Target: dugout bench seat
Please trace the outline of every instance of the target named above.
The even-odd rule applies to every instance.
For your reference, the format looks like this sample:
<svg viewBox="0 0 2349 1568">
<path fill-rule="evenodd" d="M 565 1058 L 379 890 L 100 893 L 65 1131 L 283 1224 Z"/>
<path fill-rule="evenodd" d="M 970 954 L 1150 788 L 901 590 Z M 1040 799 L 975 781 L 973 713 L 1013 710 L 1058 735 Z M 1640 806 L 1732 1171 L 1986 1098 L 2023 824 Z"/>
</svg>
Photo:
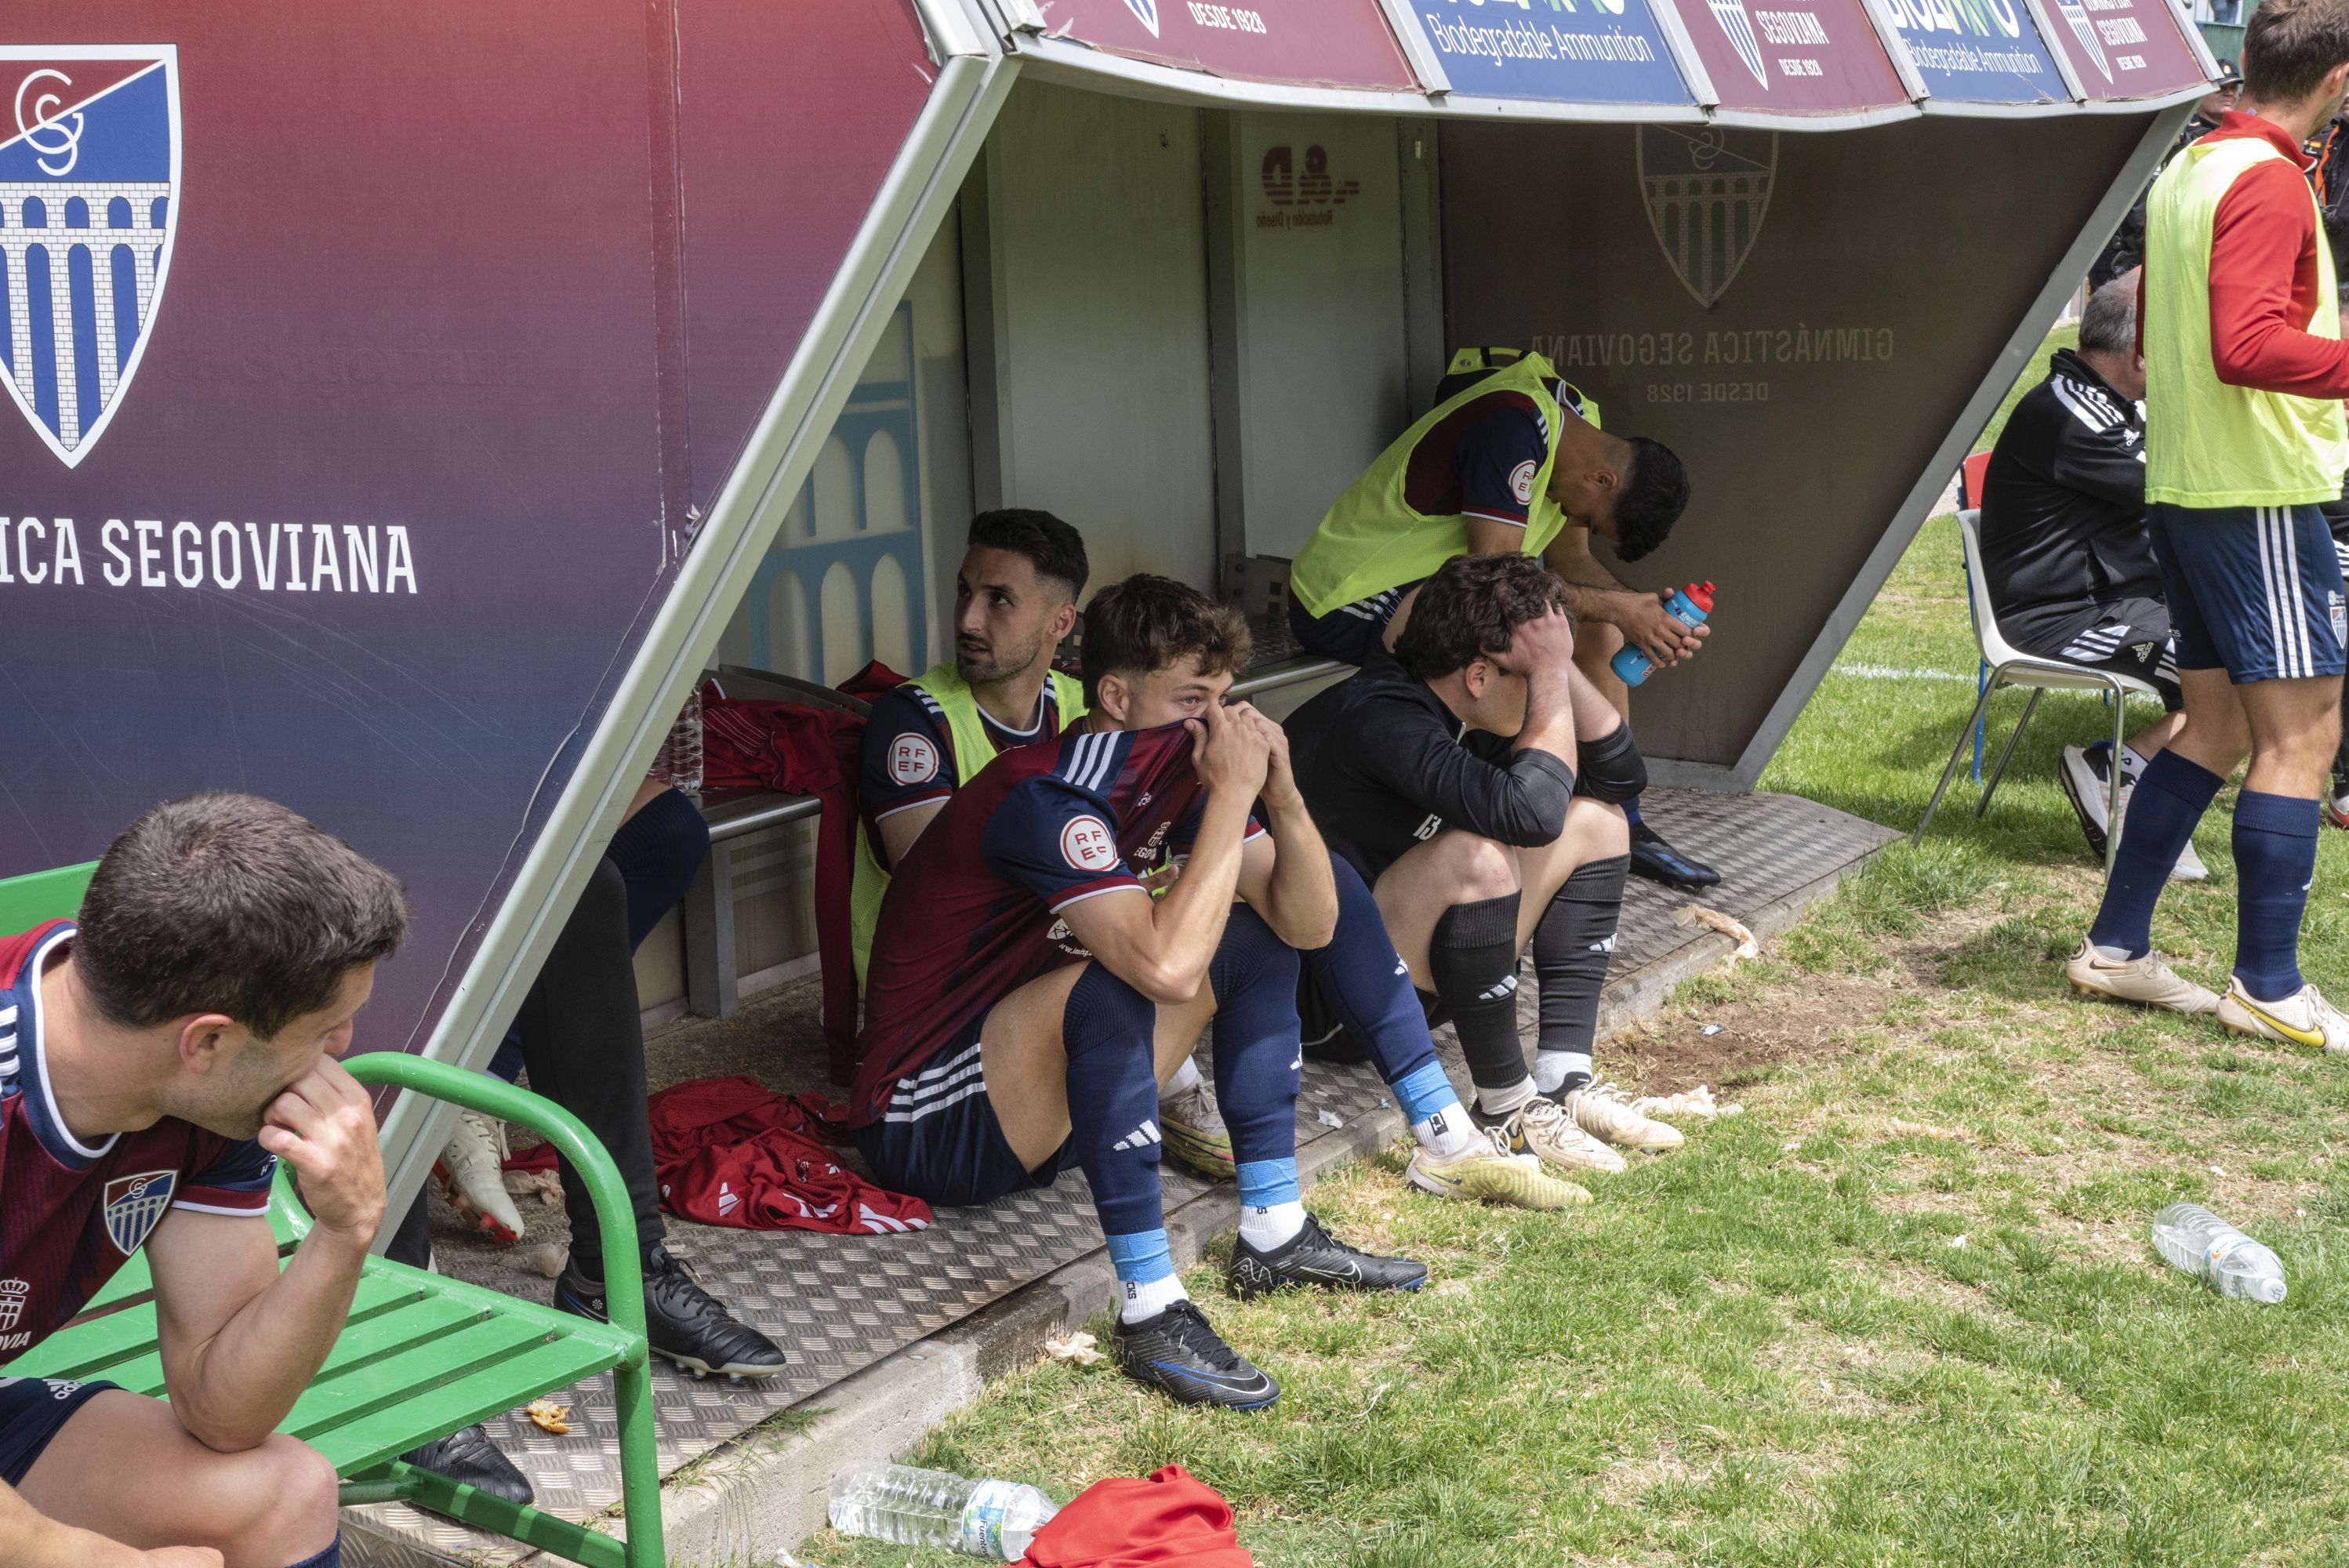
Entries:
<svg viewBox="0 0 2349 1568">
<path fill-rule="evenodd" d="M 326 1361 L 280 1429 L 316 1448 L 336 1466 L 344 1505 L 404 1501 L 591 1568 L 660 1568 L 664 1564 L 657 1452 L 640 1283 L 634 1271 L 618 1271 L 609 1284 L 612 1323 L 604 1325 L 377 1257 L 366 1264 L 347 1321 Z M 398 1455 L 607 1369 L 613 1377 L 618 1421 L 626 1542 L 399 1463 Z M 572 1115 L 547 1100 L 495 1078 L 393 1050 L 353 1057 L 346 1065 L 359 1082 L 418 1092 L 530 1128 L 558 1146 L 586 1182 L 607 1243 L 624 1256 L 636 1246 L 632 1205 L 606 1151 Z M 6 1375 L 114 1382 L 135 1393 L 164 1398 L 151 1280 L 143 1253 L 132 1257 L 72 1323 L 0 1370 Z M 15 932 L 76 911 L 96 863 L 0 881 L 0 931 Z M 282 1168 L 269 1212 L 282 1260 L 293 1252 L 310 1224 Z"/>
</svg>

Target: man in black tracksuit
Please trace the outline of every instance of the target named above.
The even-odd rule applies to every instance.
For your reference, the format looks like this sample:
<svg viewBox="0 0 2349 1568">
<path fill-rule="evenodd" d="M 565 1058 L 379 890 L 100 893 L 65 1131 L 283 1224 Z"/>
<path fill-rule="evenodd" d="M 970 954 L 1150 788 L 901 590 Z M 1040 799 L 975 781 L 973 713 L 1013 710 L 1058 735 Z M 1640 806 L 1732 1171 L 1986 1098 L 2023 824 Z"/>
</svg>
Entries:
<svg viewBox="0 0 2349 1568">
<path fill-rule="evenodd" d="M 1619 802 L 1637 796 L 1646 773 L 1628 727 L 1573 665 L 1574 633 L 1559 581 L 1532 556 L 1454 556 L 1426 582 L 1393 652 L 1371 650 L 1354 676 L 1312 698 L 1287 721 L 1298 784 L 1331 851 L 1369 884 L 1396 952 L 1432 1016 L 1454 1024 L 1476 1088 L 1475 1119 L 1505 1132 L 1513 1147 L 1570 1172 L 1620 1170 L 1624 1161 L 1608 1144 L 1661 1150 L 1682 1139 L 1595 1076 L 1591 1057 L 1599 999 L 1614 942 L 1629 864 L 1629 826 Z M 1540 990 L 1540 1055 L 1528 1074 L 1516 1016 L 1516 962 L 1530 942 Z M 1350 1041 L 1326 997 L 1300 996 L 1307 1051 L 1347 1060 Z"/>
<path fill-rule="evenodd" d="M 2183 721 L 2180 690 L 2170 649 L 2170 622 L 2146 525 L 2142 356 L 2137 352 L 2137 273 L 2130 271 L 2095 290 L 2083 316 L 2079 350 L 2057 350 L 2045 379 L 2019 400 L 1994 448 L 1978 503 L 1986 585 L 2000 631 L 2020 652 L 2134 676 L 2151 685 L 2162 698 L 2164 717 L 2133 736 L 2116 760 L 2109 740 L 2064 748 L 2059 776 L 2095 855 L 2106 852 L 2111 768 L 2123 770 L 2123 811 L 2138 771 L 2173 738 Z M 2190 881 L 2206 874 L 2189 844 L 2173 875 Z"/>
</svg>

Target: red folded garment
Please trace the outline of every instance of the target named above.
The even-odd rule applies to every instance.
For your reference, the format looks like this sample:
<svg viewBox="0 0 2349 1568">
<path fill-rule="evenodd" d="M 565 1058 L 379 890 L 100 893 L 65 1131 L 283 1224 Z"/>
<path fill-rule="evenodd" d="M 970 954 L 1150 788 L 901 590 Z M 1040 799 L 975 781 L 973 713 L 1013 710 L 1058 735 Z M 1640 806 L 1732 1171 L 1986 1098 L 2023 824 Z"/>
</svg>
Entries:
<svg viewBox="0 0 2349 1568">
<path fill-rule="evenodd" d="M 845 1084 L 854 1076 L 857 1006 L 853 957 L 848 945 L 858 797 L 858 761 L 864 718 L 843 710 L 784 701 L 725 698 L 714 681 L 703 686 L 704 781 L 706 789 L 760 788 L 814 796 L 821 803 L 814 886 L 824 1026 L 833 1079 Z M 903 678 L 875 660 L 837 688 L 850 696 L 868 698 L 902 683 Z"/>
<path fill-rule="evenodd" d="M 1254 1568 L 1251 1555 L 1237 1544 L 1231 1508 L 1220 1495 L 1176 1465 L 1168 1465 L 1143 1480 L 1113 1477 L 1086 1489 L 1038 1532 L 1022 1561 L 1030 1568 L 1139 1568 L 1174 1563 L 1185 1568 Z"/>
<path fill-rule="evenodd" d="M 933 1217 L 926 1202 L 881 1187 L 837 1165 L 821 1141 L 822 1125 L 791 1096 L 778 1094 L 748 1076 L 684 1082 L 656 1093 L 647 1100 L 656 1171 L 663 1209 L 697 1222 L 749 1229 L 797 1229 L 833 1233 L 895 1233 L 926 1228 Z M 505 1169 L 550 1170 L 555 1164 L 554 1149 L 543 1144 L 508 1159 Z"/>
</svg>

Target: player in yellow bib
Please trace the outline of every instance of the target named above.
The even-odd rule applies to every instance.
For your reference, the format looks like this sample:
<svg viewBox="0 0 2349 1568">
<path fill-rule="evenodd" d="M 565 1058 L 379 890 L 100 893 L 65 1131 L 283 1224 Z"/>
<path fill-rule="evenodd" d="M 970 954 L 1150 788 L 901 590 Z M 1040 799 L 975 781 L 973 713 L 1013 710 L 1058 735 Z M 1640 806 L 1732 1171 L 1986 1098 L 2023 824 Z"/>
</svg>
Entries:
<svg viewBox="0 0 2349 1568">
<path fill-rule="evenodd" d="M 1568 611 L 1577 619 L 1576 664 L 1583 677 L 1629 720 L 1629 692 L 1608 665 L 1627 641 L 1666 667 L 1693 654 L 1708 629 L 1688 627 L 1663 611 L 1664 594 L 1632 589 L 1593 553 L 1592 537 L 1608 540 L 1621 562 L 1638 561 L 1662 542 L 1688 504 L 1685 469 L 1671 449 L 1648 437 L 1619 437 L 1601 429 L 1598 407 L 1540 355 L 1492 347 L 1457 351 L 1429 412 L 1399 437 L 1333 504 L 1291 569 L 1290 623 L 1301 647 L 1359 665 L 1372 650 L 1395 646 L 1419 585 L 1455 555 L 1537 555 L 1566 583 Z M 1679 853 L 1641 817 L 1637 799 L 1627 802 L 1635 872 L 1691 891 L 1718 882 L 1714 871 Z"/>
<path fill-rule="evenodd" d="M 2182 730 L 2143 772 L 2095 923 L 2065 967 L 2072 985 L 2087 994 L 2216 1017 L 2232 1031 L 2349 1054 L 2349 1022 L 2302 976 L 2295 950 L 2314 872 L 2321 797 L 2336 743 L 2349 614 L 2341 567 L 2319 504 L 2335 499 L 2349 459 L 2349 344 L 2343 343 L 2333 262 L 2300 150 L 2349 98 L 2349 0 L 2263 0 L 2245 29 L 2243 104 L 2172 160 L 2149 193 L 2141 320 L 2146 366 L 2147 524 L 2170 614 L 2186 718 Z M 2238 882 L 2238 944 L 2223 996 L 2175 975 L 2150 948 L 2149 920 L 2170 868 L 2227 777 L 2248 754 L 2251 766 L 2232 812 L 2231 842 Z"/>
</svg>

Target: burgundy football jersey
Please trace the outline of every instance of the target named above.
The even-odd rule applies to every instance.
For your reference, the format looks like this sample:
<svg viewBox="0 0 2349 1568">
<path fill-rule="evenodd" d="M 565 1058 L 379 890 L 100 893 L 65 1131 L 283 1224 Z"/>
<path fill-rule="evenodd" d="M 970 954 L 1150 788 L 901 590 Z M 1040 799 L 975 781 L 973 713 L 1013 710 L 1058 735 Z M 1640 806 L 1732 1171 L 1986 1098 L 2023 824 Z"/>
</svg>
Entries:
<svg viewBox="0 0 2349 1568">
<path fill-rule="evenodd" d="M 1089 957 L 1059 921 L 1060 912 L 1088 897 L 1147 895 L 1144 880 L 1185 843 L 1203 800 L 1187 730 L 1178 725 L 1143 731 L 1081 731 L 1004 752 L 950 798 L 901 862 L 882 905 L 870 961 L 858 1075 L 850 1103 L 852 1124 L 865 1126 L 878 1114 L 895 1086 L 1018 987 L 1055 967 Z"/>
<path fill-rule="evenodd" d="M 252 1141 L 236 1141 L 168 1117 L 149 1128 L 85 1142 L 68 1130 L 54 1107 L 44 1049 L 40 975 L 75 934 L 72 923 L 57 920 L 0 942 L 0 1356 L 16 1357 L 67 1323 L 143 1243 L 171 1209 L 265 1218 L 275 1159 Z"/>
</svg>

